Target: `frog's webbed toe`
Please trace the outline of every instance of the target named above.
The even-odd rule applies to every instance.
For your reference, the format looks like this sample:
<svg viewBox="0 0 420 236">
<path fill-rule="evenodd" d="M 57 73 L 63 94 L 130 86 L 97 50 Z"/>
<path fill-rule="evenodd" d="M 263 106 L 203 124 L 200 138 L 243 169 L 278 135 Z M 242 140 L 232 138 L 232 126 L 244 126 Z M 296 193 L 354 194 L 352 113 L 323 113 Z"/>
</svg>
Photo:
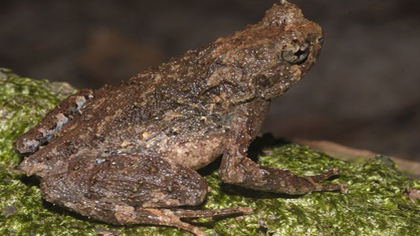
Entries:
<svg viewBox="0 0 420 236">
<path fill-rule="evenodd" d="M 186 230 L 198 235 L 204 235 L 198 228 L 180 220 L 182 218 L 210 217 L 217 215 L 226 215 L 242 213 L 251 213 L 249 208 L 238 208 L 218 210 L 199 210 L 173 209 L 173 207 L 200 205 L 207 195 L 208 188 L 205 179 L 193 170 L 163 159 L 154 157 L 122 156 L 100 157 L 90 158 L 70 163 L 67 172 L 44 177 L 41 182 L 42 193 L 47 201 L 60 205 L 86 216 L 109 223 L 118 225 L 135 224 L 146 224 L 171 226 Z"/>
<path fill-rule="evenodd" d="M 75 94 L 68 97 L 58 106 L 54 110 L 50 111 L 40 123 L 36 126 L 32 128 L 27 132 L 16 139 L 13 145 L 15 150 L 22 154 L 31 154 L 37 151 L 39 147 L 48 143 L 55 133 L 57 132 L 69 121 L 70 117 L 75 116 L 80 109 L 86 102 L 91 96 L 92 90 L 85 89 L 87 90 L 82 90 Z"/>
</svg>

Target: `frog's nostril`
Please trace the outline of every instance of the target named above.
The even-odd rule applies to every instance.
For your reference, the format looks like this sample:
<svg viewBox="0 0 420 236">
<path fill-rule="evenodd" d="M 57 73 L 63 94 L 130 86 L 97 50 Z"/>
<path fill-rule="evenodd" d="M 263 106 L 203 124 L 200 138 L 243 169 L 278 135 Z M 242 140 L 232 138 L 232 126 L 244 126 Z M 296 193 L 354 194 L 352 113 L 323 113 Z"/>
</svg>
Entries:
<svg viewBox="0 0 420 236">
<path fill-rule="evenodd" d="M 303 43 L 299 43 L 286 46 L 281 53 L 280 57 L 285 61 L 286 61 L 293 64 L 300 64 L 306 61 L 310 51 L 309 43 L 305 42 Z"/>
</svg>

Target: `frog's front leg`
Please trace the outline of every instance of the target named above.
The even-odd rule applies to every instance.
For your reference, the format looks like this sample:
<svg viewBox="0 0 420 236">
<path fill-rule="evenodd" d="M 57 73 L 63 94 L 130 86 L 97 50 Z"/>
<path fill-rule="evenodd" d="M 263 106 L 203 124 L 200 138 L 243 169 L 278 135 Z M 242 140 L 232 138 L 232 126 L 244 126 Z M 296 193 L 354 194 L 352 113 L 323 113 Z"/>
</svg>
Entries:
<svg viewBox="0 0 420 236">
<path fill-rule="evenodd" d="M 41 182 L 41 190 L 46 200 L 92 218 L 109 223 L 118 225 L 139 224 L 162 225 L 176 227 L 193 233 L 197 235 L 204 235 L 198 228 L 179 219 L 183 218 L 210 217 L 218 215 L 245 214 L 253 212 L 248 208 L 237 208 L 217 210 L 198 210 L 176 209 L 172 207 L 200 205 L 205 199 L 208 189 L 205 179 L 195 171 L 175 163 L 169 162 L 160 158 L 155 158 L 132 156 L 112 156 L 91 158 L 69 163 L 68 171 L 63 173 L 44 177 Z"/>
<path fill-rule="evenodd" d="M 339 175 L 338 169 L 332 169 L 323 174 L 315 176 L 309 176 L 299 177 L 291 173 L 290 171 L 260 166 L 247 157 L 247 153 L 248 147 L 257 134 L 268 106 L 268 101 L 256 101 L 243 105 L 232 124 L 228 140 L 228 146 L 224 154 L 220 168 L 221 177 L 224 182 L 242 186 L 251 189 L 279 193 L 284 193 L 292 195 L 299 195 L 309 193 L 315 191 L 337 191 L 346 192 L 346 186 L 341 184 L 325 185 L 319 182 L 329 178 L 334 175 Z"/>
</svg>

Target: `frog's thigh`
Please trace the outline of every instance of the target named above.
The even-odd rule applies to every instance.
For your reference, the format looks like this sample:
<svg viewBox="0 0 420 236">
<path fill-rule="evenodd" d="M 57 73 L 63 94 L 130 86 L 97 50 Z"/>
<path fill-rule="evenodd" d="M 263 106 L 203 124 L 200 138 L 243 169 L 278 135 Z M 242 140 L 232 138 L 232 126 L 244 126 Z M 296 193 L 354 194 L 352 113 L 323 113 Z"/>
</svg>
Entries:
<svg viewBox="0 0 420 236">
<path fill-rule="evenodd" d="M 310 176 L 300 177 L 296 176 L 287 170 L 282 170 L 274 168 L 262 167 L 257 164 L 247 157 L 247 150 L 249 145 L 255 137 L 262 119 L 262 114 L 264 114 L 264 104 L 256 101 L 244 105 L 243 109 L 240 109 L 236 119 L 231 126 L 231 130 L 227 141 L 228 145 L 224 154 L 220 168 L 220 173 L 221 177 L 224 182 L 242 186 L 248 188 L 257 190 L 281 193 L 285 193 L 295 195 L 308 193 L 314 191 L 331 191 L 340 190 L 345 193 L 345 185 L 323 185 L 318 182 L 338 174 L 338 170 L 334 169 L 317 176 Z"/>
<path fill-rule="evenodd" d="M 189 206 L 197 205 L 203 202 L 206 196 L 208 187 L 204 178 L 195 171 L 175 163 L 169 162 L 160 158 L 155 158 L 132 156 L 113 156 L 109 157 L 99 157 L 86 159 L 69 163 L 68 172 L 44 177 L 41 184 L 43 193 L 48 201 L 61 205 L 83 201 L 91 200 L 97 202 L 146 208 L 149 207 L 162 207 Z M 77 211 L 80 209 L 72 209 Z"/>
</svg>

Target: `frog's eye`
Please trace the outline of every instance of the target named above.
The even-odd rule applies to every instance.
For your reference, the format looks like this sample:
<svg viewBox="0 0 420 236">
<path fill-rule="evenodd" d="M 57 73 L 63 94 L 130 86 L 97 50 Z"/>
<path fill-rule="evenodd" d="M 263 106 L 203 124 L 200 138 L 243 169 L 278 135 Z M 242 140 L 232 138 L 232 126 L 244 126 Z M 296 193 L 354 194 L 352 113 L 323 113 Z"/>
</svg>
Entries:
<svg viewBox="0 0 420 236">
<path fill-rule="evenodd" d="M 280 55 L 280 56 L 283 60 L 288 62 L 292 64 L 300 64 L 306 61 L 310 51 L 310 44 L 307 42 L 303 42 L 295 41 L 291 44 L 286 46 L 282 51 Z"/>
</svg>

